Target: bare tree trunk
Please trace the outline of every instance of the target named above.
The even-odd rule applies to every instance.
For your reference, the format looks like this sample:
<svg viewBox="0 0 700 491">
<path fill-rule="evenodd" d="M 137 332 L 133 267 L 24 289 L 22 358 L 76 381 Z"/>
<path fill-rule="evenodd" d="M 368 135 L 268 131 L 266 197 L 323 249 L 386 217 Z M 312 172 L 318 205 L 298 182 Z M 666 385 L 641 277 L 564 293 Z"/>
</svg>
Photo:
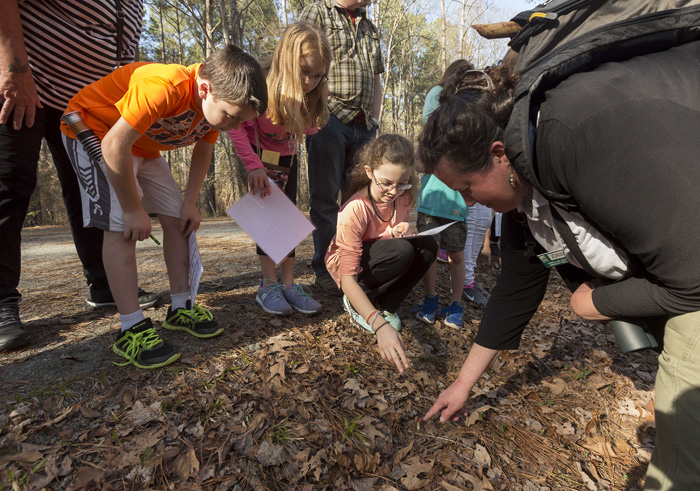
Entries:
<svg viewBox="0 0 700 491">
<path fill-rule="evenodd" d="M 166 49 L 164 29 L 163 18 L 163 7 L 162 3 L 157 5 L 159 13 L 159 22 L 161 38 L 161 62 L 166 64 L 165 52 L 166 54 Z"/>
<path fill-rule="evenodd" d="M 288 26 L 288 17 L 287 4 L 287 0 L 282 0 L 282 11 L 284 27 Z"/>
<path fill-rule="evenodd" d="M 182 65 L 183 63 L 183 52 L 182 35 L 182 31 L 180 17 L 180 13 L 179 9 L 175 9 L 176 17 L 176 22 L 177 42 L 177 46 L 178 53 L 177 58 L 177 62 Z"/>
<path fill-rule="evenodd" d="M 415 49 L 409 49 L 409 62 L 407 66 L 407 71 L 409 75 L 407 78 L 408 82 L 406 107 L 407 119 L 405 133 L 409 139 L 414 140 L 415 132 L 414 123 L 413 125 L 415 110 L 415 101 L 414 96 L 415 92 L 415 78 L 413 75 L 413 67 L 415 67 Z M 407 35 L 410 40 L 413 35 L 412 25 L 410 23 L 407 27 Z"/>
<path fill-rule="evenodd" d="M 236 45 L 241 46 L 243 41 L 242 36 L 241 16 L 241 12 L 239 9 L 237 0 L 229 0 L 230 4 L 231 14 L 231 20 L 230 24 L 231 30 L 231 42 L 235 43 Z"/>
<path fill-rule="evenodd" d="M 460 58 L 464 58 L 464 45 L 466 29 L 466 10 L 467 12 L 466 4 L 466 0 L 461 0 L 461 14 L 460 19 L 459 42 L 459 54 Z"/>
<path fill-rule="evenodd" d="M 442 68 L 442 72 L 446 71 L 447 65 L 447 40 L 446 36 L 447 26 L 446 16 L 447 14 L 446 9 L 445 0 L 441 0 L 441 31 L 440 54 L 440 63 Z"/>
<path fill-rule="evenodd" d="M 205 203 L 205 207 L 209 209 L 214 216 L 216 216 L 216 189 L 215 185 L 216 171 L 216 145 L 212 152 L 211 161 L 205 182 L 203 197 Z M 213 51 L 213 44 L 212 9 L 211 0 L 205 0 L 204 5 L 205 43 L 205 57 L 208 57 Z"/>
<path fill-rule="evenodd" d="M 227 43 L 230 41 L 229 24 L 229 19 L 227 15 L 227 7 L 226 9 L 227 1 L 225 0 L 220 0 L 219 4 L 221 21 L 222 31 L 222 35 L 225 42 Z"/>
</svg>

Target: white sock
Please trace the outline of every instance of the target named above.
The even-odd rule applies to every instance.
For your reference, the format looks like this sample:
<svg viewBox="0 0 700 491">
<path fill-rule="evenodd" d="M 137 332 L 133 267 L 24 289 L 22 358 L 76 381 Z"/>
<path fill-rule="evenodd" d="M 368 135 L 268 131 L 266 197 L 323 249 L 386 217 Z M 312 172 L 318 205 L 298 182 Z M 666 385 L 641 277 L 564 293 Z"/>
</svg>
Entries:
<svg viewBox="0 0 700 491">
<path fill-rule="evenodd" d="M 172 309 L 173 312 L 179 308 L 183 309 L 187 308 L 187 302 L 189 299 L 189 292 L 185 292 L 183 293 L 175 294 L 171 294 L 170 297 L 171 297 Z"/>
<path fill-rule="evenodd" d="M 145 317 L 141 309 L 140 309 L 135 312 L 125 315 L 120 315 L 121 329 L 122 332 L 132 327 L 138 323 L 145 319 Z"/>
</svg>

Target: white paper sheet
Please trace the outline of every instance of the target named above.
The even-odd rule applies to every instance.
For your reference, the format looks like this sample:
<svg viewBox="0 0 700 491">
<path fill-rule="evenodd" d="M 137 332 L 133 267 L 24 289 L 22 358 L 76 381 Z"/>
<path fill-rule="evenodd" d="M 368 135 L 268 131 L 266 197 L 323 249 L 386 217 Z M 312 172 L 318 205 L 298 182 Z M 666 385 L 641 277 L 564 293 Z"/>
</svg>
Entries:
<svg viewBox="0 0 700 491">
<path fill-rule="evenodd" d="M 455 223 L 458 221 L 454 221 L 447 224 L 427 230 L 417 234 L 416 236 L 421 236 L 434 235 L 439 233 Z"/>
<path fill-rule="evenodd" d="M 255 195 L 249 192 L 226 211 L 277 265 L 300 243 L 313 231 L 314 227 L 304 215 L 271 180 L 271 194 L 261 199 L 259 192 Z"/>
<path fill-rule="evenodd" d="M 195 232 L 193 232 L 188 236 L 189 244 L 189 257 L 190 279 L 190 297 L 192 308 L 194 305 L 196 296 L 203 271 L 203 267 L 198 249 L 197 241 Z"/>
</svg>

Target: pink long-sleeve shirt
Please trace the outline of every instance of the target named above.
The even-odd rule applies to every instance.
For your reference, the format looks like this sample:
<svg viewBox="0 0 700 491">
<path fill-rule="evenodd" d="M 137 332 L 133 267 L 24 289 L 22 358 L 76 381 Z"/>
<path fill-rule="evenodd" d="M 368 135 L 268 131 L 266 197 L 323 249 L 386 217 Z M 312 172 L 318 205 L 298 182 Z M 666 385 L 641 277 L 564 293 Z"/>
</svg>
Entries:
<svg viewBox="0 0 700 491">
<path fill-rule="evenodd" d="M 337 223 L 337 231 L 327 251 L 325 258 L 327 270 L 340 287 L 340 276 L 350 276 L 359 274 L 362 270 L 360 264 L 362 252 L 362 242 L 386 239 L 392 239 L 391 229 L 400 223 L 409 221 L 409 216 L 412 206 L 410 194 L 405 193 L 396 199 L 396 211 L 392 219 L 388 222 L 381 221 L 376 215 L 369 200 L 360 193 L 356 193 L 343 206 L 339 211 Z M 381 217 L 388 217 L 392 212 L 393 203 L 375 203 L 374 205 Z"/>
<path fill-rule="evenodd" d="M 243 162 L 246 172 L 263 167 L 262 162 L 251 146 L 256 146 L 255 124 L 258 124 L 258 133 L 259 149 L 279 152 L 282 157 L 296 154 L 296 146 L 291 134 L 283 125 L 277 125 L 271 122 L 266 113 L 254 120 L 243 122 L 238 130 L 229 130 L 229 135 L 232 141 L 236 153 Z M 304 129 L 304 134 L 314 134 L 318 132 L 317 128 L 312 127 Z"/>
</svg>

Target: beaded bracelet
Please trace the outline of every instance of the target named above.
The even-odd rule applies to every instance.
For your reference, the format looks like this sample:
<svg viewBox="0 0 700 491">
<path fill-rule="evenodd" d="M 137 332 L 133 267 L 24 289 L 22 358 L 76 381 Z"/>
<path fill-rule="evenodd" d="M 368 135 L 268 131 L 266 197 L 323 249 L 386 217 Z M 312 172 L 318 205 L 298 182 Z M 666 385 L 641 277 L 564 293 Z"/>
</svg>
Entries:
<svg viewBox="0 0 700 491">
<path fill-rule="evenodd" d="M 378 310 L 374 310 L 368 315 L 366 319 L 365 319 L 369 326 L 371 327 L 373 323 L 376 319 L 379 314 L 380 316 L 380 312 Z"/>
</svg>

